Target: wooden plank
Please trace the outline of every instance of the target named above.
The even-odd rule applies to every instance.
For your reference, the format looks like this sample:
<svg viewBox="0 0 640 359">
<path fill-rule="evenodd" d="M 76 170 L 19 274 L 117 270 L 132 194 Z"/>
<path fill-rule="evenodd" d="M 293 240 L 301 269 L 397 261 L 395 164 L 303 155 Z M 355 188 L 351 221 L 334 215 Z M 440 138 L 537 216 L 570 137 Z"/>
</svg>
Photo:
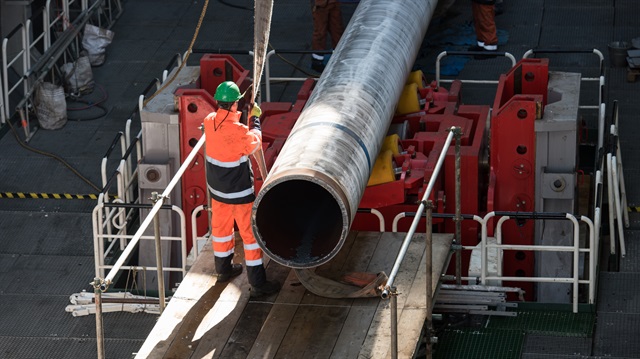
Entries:
<svg viewBox="0 0 640 359">
<path fill-rule="evenodd" d="M 433 234 L 432 257 L 432 295 L 434 295 L 438 287 L 441 274 L 445 272 L 452 241 L 454 236 L 450 234 Z M 423 256 L 418 268 L 416 275 L 405 304 L 405 308 L 425 308 L 426 302 L 426 256 Z"/>
<path fill-rule="evenodd" d="M 213 254 L 210 243 L 208 241 L 201 253 L 202 260 L 197 261 L 186 276 L 168 304 L 163 313 L 138 352 L 138 356 L 152 359 L 165 357 L 165 353 L 173 346 L 179 345 L 182 339 L 189 336 L 199 324 L 205 314 L 222 292 L 223 287 L 214 287 L 217 279 L 214 274 L 213 261 Z"/>
<path fill-rule="evenodd" d="M 355 232 L 350 232 L 343 247 L 339 252 L 332 260 L 316 269 L 316 273 L 317 273 L 331 279 L 338 280 L 344 273 L 343 268 L 345 264 L 352 260 L 353 256 L 358 254 L 353 254 L 354 244 L 359 236 L 359 233 Z M 319 296 L 308 292 L 301 302 L 305 305 L 349 305 L 352 301 L 349 299 L 335 299 Z"/>
<path fill-rule="evenodd" d="M 373 358 L 383 358 L 387 356 L 389 352 L 391 340 L 390 335 L 390 315 L 389 302 L 382 300 L 378 306 L 363 346 L 359 354 L 360 357 Z M 398 313 L 401 313 L 406 299 L 406 294 L 409 291 L 424 252 L 425 241 L 423 236 L 416 235 L 410 243 L 403 261 L 394 283 L 399 294 L 397 298 L 397 303 Z M 385 235 L 392 235 L 401 242 L 406 234 L 402 233 L 385 233 Z M 396 252 L 392 257 L 391 262 L 395 262 Z"/>
<path fill-rule="evenodd" d="M 352 300 L 346 299 L 334 299 L 321 297 L 306 291 L 301 300 L 300 305 L 291 320 L 290 325 L 281 343 L 277 353 L 277 357 L 321 357 L 328 350 L 324 357 L 328 357 L 330 351 L 338 337 L 345 318 L 348 314 L 349 306 Z M 359 234 L 352 232 L 348 237 L 342 249 L 331 261 L 317 269 L 318 273 L 334 279 L 340 276 L 344 264 L 350 260 L 353 250 L 354 242 Z M 300 355 L 308 351 L 308 355 Z"/>
<path fill-rule="evenodd" d="M 249 299 L 249 301 L 245 307 L 222 352 L 219 358 L 230 359 L 243 359 L 247 357 L 254 343 L 271 311 L 277 296 L 275 293 L 274 295 L 256 300 Z M 268 279 L 284 283 L 290 269 L 279 264 L 274 261 L 270 261 L 266 269 Z"/>
<path fill-rule="evenodd" d="M 273 358 L 286 357 L 333 358 L 382 357 L 389 355 L 390 330 L 388 302 L 377 298 L 355 299 L 334 299 L 318 297 L 306 291 L 292 270 L 272 262 L 267 267 L 269 278 L 284 281 L 282 290 L 272 299 L 250 300 L 246 275 L 239 276 L 226 286 L 216 286 L 213 271 L 213 255 L 209 244 L 203 251 L 171 301 L 178 308 L 169 315 L 163 315 L 157 326 L 160 334 L 151 347 L 166 354 L 155 358 Z M 339 254 L 331 261 L 318 269 L 323 276 L 336 279 L 349 272 L 387 272 L 391 270 L 405 234 L 400 233 L 352 232 Z M 399 341 L 402 356 L 413 352 L 418 342 L 423 321 L 424 305 L 418 304 L 424 300 L 424 236 L 418 235 L 412 241 L 395 283 L 398 289 L 399 330 L 403 330 Z M 241 258 L 239 246 L 236 261 Z"/>
<path fill-rule="evenodd" d="M 239 320 L 249 299 L 249 283 L 245 272 L 227 284 L 226 287 L 211 309 L 203 319 L 193 336 L 190 346 L 193 350 L 192 358 L 219 358 L 232 332 Z M 234 263 L 244 263 L 244 252 L 241 238 L 238 232 L 234 232 L 234 238 L 235 246 Z M 264 258 L 264 265 L 268 266 L 269 262 L 269 258 Z M 213 262 L 213 256 L 210 261 Z"/>
<path fill-rule="evenodd" d="M 339 335 L 345 319 L 349 311 L 349 306 L 311 306 L 301 305 L 292 321 L 285 339 L 280 345 L 277 353 L 277 357 L 282 358 L 328 358 Z"/>
<path fill-rule="evenodd" d="M 248 285 L 246 276 L 242 275 L 229 282 L 224 290 L 209 312 L 204 317 L 193 335 L 192 344 L 195 348 L 191 358 L 218 358 L 239 318 L 248 300 L 249 294 Z"/>
<path fill-rule="evenodd" d="M 342 330 L 330 357 L 335 359 L 350 358 L 357 358 L 363 344 L 381 298 L 364 298 L 362 299 L 352 300 L 349 314 L 345 320 Z M 354 271 L 366 271 L 376 273 L 382 271 L 387 271 L 389 260 L 389 253 L 396 253 L 400 244 L 390 236 L 384 236 L 378 232 L 359 232 L 353 252 L 359 254 L 349 261 L 345 267 L 345 272 Z"/>
<path fill-rule="evenodd" d="M 247 358 L 256 358 L 269 359 L 274 358 L 279 346 L 282 341 L 294 315 L 297 310 L 297 305 L 301 300 L 306 290 L 299 282 L 293 270 L 289 270 L 288 276 L 269 314 L 248 355 Z"/>
<path fill-rule="evenodd" d="M 420 341 L 423 326 L 426 319 L 427 312 L 426 305 L 426 266 L 427 262 L 426 251 L 424 251 L 414 279 L 401 312 L 398 313 L 398 331 L 401 335 L 398 336 L 398 358 L 412 358 L 417 350 L 417 346 Z M 453 235 L 447 234 L 434 234 L 432 244 L 432 295 L 435 293 L 438 286 L 440 276 L 446 269 L 447 259 L 449 256 L 449 250 L 453 239 Z M 386 356 L 391 357 L 390 351 Z"/>
<path fill-rule="evenodd" d="M 305 296 L 314 296 L 305 290 L 292 270 L 290 270 L 287 278 L 268 316 L 247 357 L 250 358 L 274 358 L 280 345 L 284 340 L 288 329 L 298 309 L 298 305 Z M 323 275 L 328 275 L 334 271 L 334 267 L 345 261 L 357 233 L 350 234 L 345 241 L 342 249 L 331 262 L 326 265 L 322 266 Z"/>
</svg>

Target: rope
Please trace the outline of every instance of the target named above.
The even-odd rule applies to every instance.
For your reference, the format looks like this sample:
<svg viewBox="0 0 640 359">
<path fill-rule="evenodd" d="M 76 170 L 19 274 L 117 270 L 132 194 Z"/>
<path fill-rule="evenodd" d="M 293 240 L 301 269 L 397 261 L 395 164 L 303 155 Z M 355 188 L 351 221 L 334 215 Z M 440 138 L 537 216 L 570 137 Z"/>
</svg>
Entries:
<svg viewBox="0 0 640 359">
<path fill-rule="evenodd" d="M 170 84 L 175 80 L 177 76 L 186 64 L 189 57 L 192 52 L 193 46 L 197 38 L 208 6 L 209 0 L 205 0 L 205 2 L 196 28 L 190 44 L 188 49 L 182 62 L 178 69 L 175 73 L 169 80 L 165 82 L 162 87 L 155 92 L 143 102 L 143 106 L 146 106 L 148 102 L 152 100 L 155 96 L 163 91 Z"/>
</svg>

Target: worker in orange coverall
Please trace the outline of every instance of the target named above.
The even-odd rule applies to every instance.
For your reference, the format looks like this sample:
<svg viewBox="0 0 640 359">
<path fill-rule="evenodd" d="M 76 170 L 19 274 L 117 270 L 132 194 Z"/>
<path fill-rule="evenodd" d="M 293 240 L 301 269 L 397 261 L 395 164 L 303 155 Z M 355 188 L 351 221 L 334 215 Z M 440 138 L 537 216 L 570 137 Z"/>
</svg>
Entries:
<svg viewBox="0 0 640 359">
<path fill-rule="evenodd" d="M 251 286 L 251 296 L 255 297 L 275 293 L 281 288 L 278 282 L 267 280 L 263 260 L 263 254 L 253 234 L 251 224 L 251 211 L 255 196 L 252 167 L 249 156 L 261 147 L 261 137 L 260 122 L 261 110 L 256 103 L 251 110 L 248 126 L 240 122 L 242 112 L 238 111 L 238 102 L 243 96 L 235 82 L 227 81 L 218 86 L 214 98 L 218 104 L 218 110 L 208 115 L 204 120 L 204 129 L 206 137 L 206 161 L 207 185 L 211 198 L 211 235 L 215 260 L 215 266 L 219 282 L 226 282 L 242 273 L 242 264 L 232 264 L 234 252 L 234 219 L 243 241 L 248 280 Z"/>
<path fill-rule="evenodd" d="M 495 0 L 472 0 L 472 10 L 473 18 L 477 40 L 477 44 L 472 46 L 467 50 L 472 51 L 484 51 L 489 53 L 497 51 L 498 40 L 495 19 L 495 10 L 494 6 L 496 2 Z"/>
<path fill-rule="evenodd" d="M 313 19 L 312 50 L 325 50 L 327 41 L 327 33 L 330 35 L 333 48 L 336 47 L 344 31 L 342 16 L 340 5 L 338 0 L 311 0 Z M 324 54 L 314 53 L 312 55 L 312 69 L 318 72 L 322 72 L 325 67 Z"/>
</svg>

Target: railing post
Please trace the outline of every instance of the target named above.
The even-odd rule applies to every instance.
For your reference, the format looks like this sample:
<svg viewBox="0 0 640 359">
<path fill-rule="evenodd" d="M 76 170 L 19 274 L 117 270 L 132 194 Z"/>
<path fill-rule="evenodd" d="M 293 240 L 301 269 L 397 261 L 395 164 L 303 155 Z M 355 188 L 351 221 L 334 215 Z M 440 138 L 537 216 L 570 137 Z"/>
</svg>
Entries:
<svg viewBox="0 0 640 359">
<path fill-rule="evenodd" d="M 455 224 L 455 240 L 459 246 L 456 250 L 456 284 L 461 286 L 461 265 L 462 260 L 461 251 L 462 251 L 461 228 L 462 219 L 461 212 L 461 127 L 454 127 L 452 129 L 456 141 L 455 146 Z"/>
<path fill-rule="evenodd" d="M 429 199 L 426 203 L 426 244 L 425 248 L 426 266 L 426 341 L 426 359 L 432 359 L 432 339 L 433 325 L 432 318 L 433 296 L 433 282 L 432 278 L 433 268 L 432 263 L 433 255 L 432 244 L 433 240 L 432 235 L 432 220 L 433 202 Z"/>
<path fill-rule="evenodd" d="M 94 294 L 96 310 L 95 312 L 96 320 L 96 330 L 97 352 L 97 359 L 105 359 L 104 337 L 104 333 L 102 313 L 102 300 L 101 296 L 102 290 L 102 281 L 100 278 L 96 277 L 92 283 L 91 283 L 94 289 Z"/>
<path fill-rule="evenodd" d="M 165 304 L 164 281 L 161 248 L 160 230 L 159 219 L 159 215 L 160 214 L 156 213 L 153 218 L 154 226 L 155 245 L 156 257 L 156 262 L 158 282 L 159 308 L 160 314 L 162 314 Z M 158 192 L 152 192 L 151 196 L 152 195 L 151 199 L 154 204 L 159 200 Z"/>
<path fill-rule="evenodd" d="M 398 320 L 397 311 L 397 289 L 394 285 L 394 287 L 390 287 L 390 305 L 391 337 L 391 359 L 398 359 L 398 333 L 397 324 Z"/>
</svg>

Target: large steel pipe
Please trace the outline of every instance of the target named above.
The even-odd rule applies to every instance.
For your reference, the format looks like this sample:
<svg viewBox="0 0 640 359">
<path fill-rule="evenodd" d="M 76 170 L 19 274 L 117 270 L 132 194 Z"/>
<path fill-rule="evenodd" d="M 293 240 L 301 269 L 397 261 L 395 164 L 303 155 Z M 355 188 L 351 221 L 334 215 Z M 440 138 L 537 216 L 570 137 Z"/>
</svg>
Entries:
<svg viewBox="0 0 640 359">
<path fill-rule="evenodd" d="M 252 224 L 258 243 L 267 255 L 278 263 L 294 268 L 311 268 L 325 263 L 336 255 L 344 243 L 370 175 L 372 167 L 395 110 L 396 105 L 425 33 L 437 0 L 411 0 L 395 1 L 361 0 L 343 36 L 277 159 L 254 204 L 252 214 Z"/>
</svg>

